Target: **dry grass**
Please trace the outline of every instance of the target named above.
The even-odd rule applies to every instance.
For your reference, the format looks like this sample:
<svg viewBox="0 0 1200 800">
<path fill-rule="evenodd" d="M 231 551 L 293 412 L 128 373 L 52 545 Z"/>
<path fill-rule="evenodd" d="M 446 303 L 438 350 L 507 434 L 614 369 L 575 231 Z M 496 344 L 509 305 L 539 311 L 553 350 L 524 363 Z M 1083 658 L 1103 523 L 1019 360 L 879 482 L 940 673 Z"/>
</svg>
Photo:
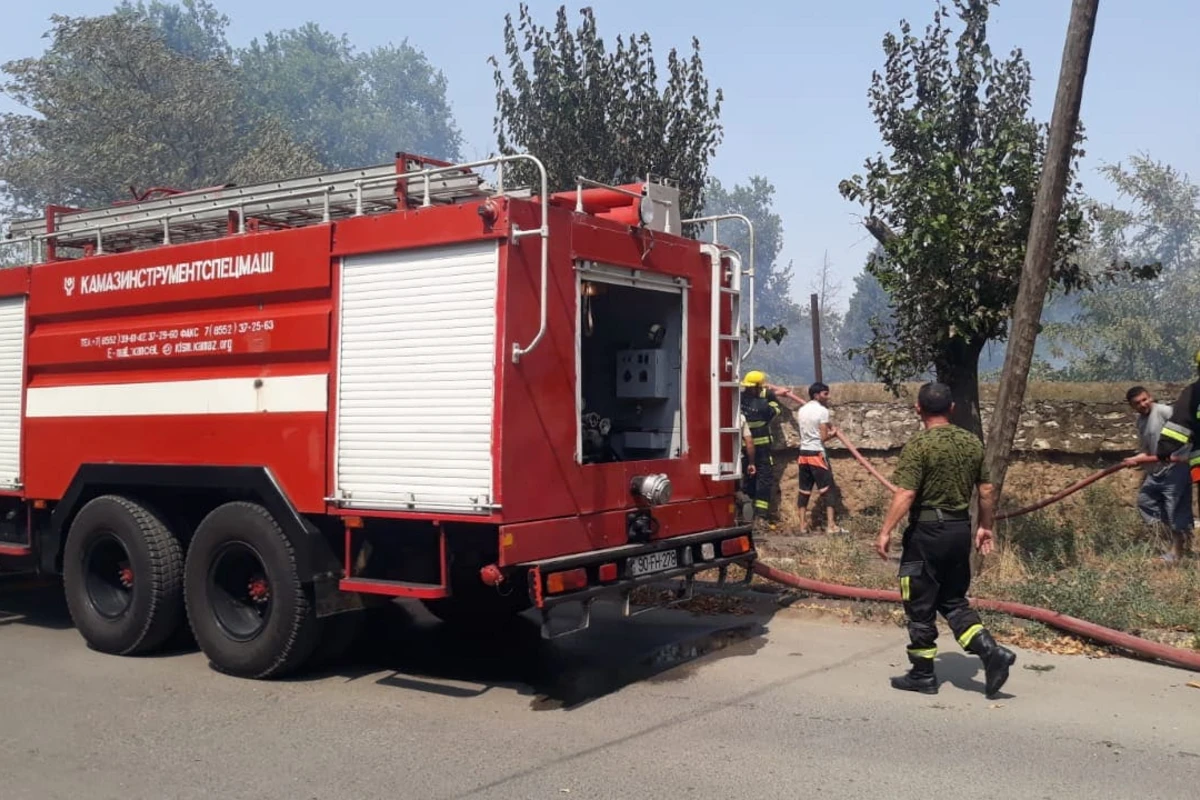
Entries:
<svg viewBox="0 0 1200 800">
<path fill-rule="evenodd" d="M 1004 523 L 998 532 L 999 548 L 984 561 L 971 589 L 974 596 L 1014 601 L 1051 609 L 1107 627 L 1175 645 L 1200 649 L 1200 558 L 1193 558 L 1179 566 L 1168 566 L 1157 560 L 1166 547 L 1109 488 L 1095 487 L 1082 493 L 1082 500 L 1067 515 L 1051 509 Z M 879 521 L 875 515 L 858 515 L 846 521 L 851 533 L 805 537 L 773 537 L 761 547 L 763 556 L 789 559 L 777 566 L 807 578 L 861 587 L 895 589 L 895 562 L 884 563 L 874 555 L 872 545 Z M 1015 643 L 1035 643 L 1042 649 L 1095 655 L 1103 651 L 1040 625 L 989 615 L 999 635 Z M 879 609 L 871 609 L 870 616 L 878 617 Z"/>
</svg>

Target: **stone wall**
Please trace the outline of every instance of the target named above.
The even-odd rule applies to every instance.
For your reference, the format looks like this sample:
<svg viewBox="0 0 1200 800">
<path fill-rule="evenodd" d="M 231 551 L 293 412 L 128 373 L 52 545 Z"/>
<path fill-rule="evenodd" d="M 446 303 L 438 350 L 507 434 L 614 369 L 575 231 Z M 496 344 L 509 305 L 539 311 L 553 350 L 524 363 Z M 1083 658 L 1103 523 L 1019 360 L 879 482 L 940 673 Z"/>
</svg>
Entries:
<svg viewBox="0 0 1200 800">
<path fill-rule="evenodd" d="M 1013 508 L 1042 498 L 1137 451 L 1135 417 L 1124 399 L 1127 384 L 1033 384 L 1028 387 L 1023 414 L 1016 437 L 1002 504 Z M 920 426 L 913 407 L 917 385 L 904 386 L 899 399 L 875 384 L 831 385 L 831 418 L 884 476 L 892 474 L 900 447 Z M 845 525 L 871 525 L 886 503 L 886 493 L 836 440 L 826 444 L 839 490 L 832 499 Z M 787 410 L 778 424 L 776 453 L 777 489 L 771 506 L 784 531 L 795 525 L 797 492 L 795 458 L 799 435 L 787 400 L 782 401 Z M 1124 470 L 1103 482 L 1127 507 L 1133 505 L 1142 474 L 1137 470 Z M 996 386 L 981 386 L 981 408 L 985 432 L 990 424 Z M 1172 403 L 1183 385 L 1145 384 L 1159 402 Z M 1054 507 L 1055 513 L 1069 514 L 1084 498 L 1083 492 Z M 802 386 L 792 390 L 799 396 L 807 395 Z M 824 512 L 815 507 L 817 520 L 823 521 Z"/>
<path fill-rule="evenodd" d="M 1137 443 L 1133 414 L 1123 397 L 1128 386 L 1105 384 L 1032 384 L 1029 389 L 1014 443 L 1014 456 L 1029 454 L 1123 457 L 1136 449 Z M 831 418 L 861 451 L 896 451 L 920 426 L 913 407 L 916 386 L 905 386 L 901 397 L 897 398 L 875 386 L 848 384 L 831 386 Z M 798 434 L 790 406 L 780 424 L 779 449 L 792 450 L 798 446 Z M 985 431 L 990 428 L 995 386 L 983 386 L 981 390 L 981 414 Z M 1148 387 L 1158 401 L 1172 403 L 1182 385 L 1154 385 Z M 829 450 L 843 449 L 839 441 L 827 444 Z M 798 387 L 792 391 L 805 397 L 805 390 Z"/>
</svg>

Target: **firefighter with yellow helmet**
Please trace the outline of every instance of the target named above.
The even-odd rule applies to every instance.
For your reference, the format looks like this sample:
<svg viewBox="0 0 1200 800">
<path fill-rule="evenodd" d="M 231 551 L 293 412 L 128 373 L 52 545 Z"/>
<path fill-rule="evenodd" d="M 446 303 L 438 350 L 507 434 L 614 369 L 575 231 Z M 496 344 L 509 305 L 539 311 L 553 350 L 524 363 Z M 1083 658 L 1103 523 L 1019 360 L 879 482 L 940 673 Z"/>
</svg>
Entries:
<svg viewBox="0 0 1200 800">
<path fill-rule="evenodd" d="M 743 491 L 753 506 L 753 517 L 756 522 L 765 516 L 769 510 L 774 472 L 773 466 L 771 425 L 782 411 L 775 389 L 768 384 L 766 374 L 758 370 L 752 370 L 743 375 L 740 402 L 743 443 Z"/>
</svg>

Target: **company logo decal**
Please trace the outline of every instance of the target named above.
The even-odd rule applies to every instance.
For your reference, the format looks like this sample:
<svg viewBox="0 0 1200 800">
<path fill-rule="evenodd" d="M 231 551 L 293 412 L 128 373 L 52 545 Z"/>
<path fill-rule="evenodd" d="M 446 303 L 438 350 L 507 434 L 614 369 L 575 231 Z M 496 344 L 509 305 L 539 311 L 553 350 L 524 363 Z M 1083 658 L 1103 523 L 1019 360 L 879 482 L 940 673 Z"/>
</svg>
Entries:
<svg viewBox="0 0 1200 800">
<path fill-rule="evenodd" d="M 80 295 L 87 295 L 221 280 L 233 280 L 256 275 L 274 273 L 274 251 L 265 252 L 214 259 L 210 259 L 79 276 L 78 287 Z M 76 289 L 76 277 L 70 276 L 63 279 L 64 296 L 71 297 Z"/>
</svg>

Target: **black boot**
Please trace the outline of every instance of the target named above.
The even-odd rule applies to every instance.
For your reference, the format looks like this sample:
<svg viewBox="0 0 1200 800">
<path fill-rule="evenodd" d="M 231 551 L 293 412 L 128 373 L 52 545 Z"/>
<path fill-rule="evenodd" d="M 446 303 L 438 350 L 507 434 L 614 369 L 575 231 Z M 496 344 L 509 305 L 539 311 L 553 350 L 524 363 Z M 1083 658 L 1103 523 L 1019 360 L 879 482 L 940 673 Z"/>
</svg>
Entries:
<svg viewBox="0 0 1200 800">
<path fill-rule="evenodd" d="M 1008 679 L 1010 667 L 1015 663 L 1016 655 L 1010 650 L 1002 646 L 998 645 L 987 630 L 982 630 L 971 640 L 968 651 L 980 657 L 984 664 L 986 677 L 985 693 L 988 698 L 992 698 L 1002 687 Z"/>
<path fill-rule="evenodd" d="M 906 675 L 891 678 L 892 687 L 899 690 L 917 692 L 925 694 L 938 694 L 938 683 L 934 671 L 934 661 L 930 658 L 920 658 L 909 655 L 912 667 Z"/>
</svg>

